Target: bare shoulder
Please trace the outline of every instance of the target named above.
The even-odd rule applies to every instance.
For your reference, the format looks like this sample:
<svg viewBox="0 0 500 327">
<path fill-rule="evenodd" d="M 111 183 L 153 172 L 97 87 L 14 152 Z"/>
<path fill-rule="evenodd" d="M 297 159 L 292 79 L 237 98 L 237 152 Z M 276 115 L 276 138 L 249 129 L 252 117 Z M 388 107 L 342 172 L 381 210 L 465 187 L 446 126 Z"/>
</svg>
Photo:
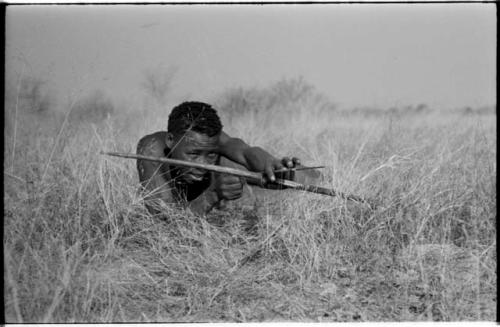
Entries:
<svg viewBox="0 0 500 327">
<path fill-rule="evenodd" d="M 137 159 L 137 167 L 140 181 L 143 182 L 153 179 L 153 182 L 148 182 L 146 185 L 150 187 L 157 187 L 167 181 L 168 174 L 166 174 L 167 166 L 158 162 Z M 160 131 L 155 133 L 147 135 L 141 138 L 137 146 L 137 154 L 156 157 L 164 157 L 165 155 L 164 151 L 166 146 L 165 142 L 167 133 L 168 132 Z"/>
<path fill-rule="evenodd" d="M 165 143 L 167 132 L 163 131 L 159 131 L 145 136 L 141 138 L 138 144 L 137 149 L 137 154 L 155 156 L 164 156 L 164 150 L 167 144 Z"/>
</svg>

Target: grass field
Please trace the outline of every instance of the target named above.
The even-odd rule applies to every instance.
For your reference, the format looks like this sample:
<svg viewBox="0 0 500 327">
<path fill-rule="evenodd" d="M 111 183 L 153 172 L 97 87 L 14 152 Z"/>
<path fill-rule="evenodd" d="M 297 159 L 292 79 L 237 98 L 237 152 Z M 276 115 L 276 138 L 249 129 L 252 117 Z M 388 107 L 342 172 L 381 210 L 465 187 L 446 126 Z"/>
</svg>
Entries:
<svg viewBox="0 0 500 327">
<path fill-rule="evenodd" d="M 170 107 L 140 112 L 117 113 L 102 122 L 65 120 L 59 116 L 29 114 L 12 108 L 7 118 L 4 159 L 4 287 L 6 322 L 187 322 L 220 321 L 239 322 L 272 321 L 490 321 L 496 320 L 496 114 L 434 111 L 422 112 L 349 113 L 326 109 L 317 110 L 299 101 L 292 105 L 272 104 L 268 111 L 247 111 L 236 114 L 220 110 L 226 132 L 266 149 L 277 156 L 295 154 L 306 164 L 325 164 L 321 185 L 375 199 L 382 204 L 376 211 L 339 199 L 302 192 L 247 189 L 246 199 L 211 213 L 207 220 L 167 207 L 172 223 L 168 225 L 149 216 L 143 207 L 134 160 L 100 157 L 99 150 L 133 152 L 140 136 L 165 128 Z M 258 229 L 253 234 L 245 229 L 249 222 L 256 222 Z"/>
</svg>

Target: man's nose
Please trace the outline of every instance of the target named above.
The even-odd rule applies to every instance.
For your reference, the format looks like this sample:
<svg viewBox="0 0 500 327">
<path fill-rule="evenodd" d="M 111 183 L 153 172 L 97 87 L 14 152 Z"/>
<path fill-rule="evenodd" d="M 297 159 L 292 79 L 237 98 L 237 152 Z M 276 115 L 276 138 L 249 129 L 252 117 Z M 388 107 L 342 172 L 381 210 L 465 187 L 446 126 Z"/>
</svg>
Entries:
<svg viewBox="0 0 500 327">
<path fill-rule="evenodd" d="M 199 156 L 193 161 L 199 164 L 210 164 L 210 163 L 207 158 L 203 156 Z M 194 168 L 194 172 L 198 174 L 204 174 L 208 171 L 202 168 Z"/>
<path fill-rule="evenodd" d="M 207 158 L 209 157 L 203 156 L 198 156 L 195 160 L 195 162 L 202 164 L 209 164 L 211 163 L 209 159 Z"/>
</svg>

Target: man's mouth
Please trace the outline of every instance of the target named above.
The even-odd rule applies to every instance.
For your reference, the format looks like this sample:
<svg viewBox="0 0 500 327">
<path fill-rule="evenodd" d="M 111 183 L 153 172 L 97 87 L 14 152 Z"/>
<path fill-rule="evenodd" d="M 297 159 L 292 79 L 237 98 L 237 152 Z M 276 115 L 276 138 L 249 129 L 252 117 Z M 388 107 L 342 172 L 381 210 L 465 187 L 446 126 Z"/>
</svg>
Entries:
<svg viewBox="0 0 500 327">
<path fill-rule="evenodd" d="M 198 175 L 190 173 L 186 174 L 186 177 L 190 180 L 197 182 L 202 181 L 204 177 L 204 175 Z"/>
</svg>

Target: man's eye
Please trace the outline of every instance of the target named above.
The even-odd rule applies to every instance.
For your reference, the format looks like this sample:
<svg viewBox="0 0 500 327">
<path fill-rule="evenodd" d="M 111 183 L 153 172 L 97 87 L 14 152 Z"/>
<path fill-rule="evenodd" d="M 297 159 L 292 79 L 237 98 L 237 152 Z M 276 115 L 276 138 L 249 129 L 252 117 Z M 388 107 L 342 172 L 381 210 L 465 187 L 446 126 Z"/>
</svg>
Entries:
<svg viewBox="0 0 500 327">
<path fill-rule="evenodd" d="M 209 153 L 208 156 L 209 159 L 213 159 L 212 160 L 217 158 L 217 154 L 215 153 Z"/>
</svg>

